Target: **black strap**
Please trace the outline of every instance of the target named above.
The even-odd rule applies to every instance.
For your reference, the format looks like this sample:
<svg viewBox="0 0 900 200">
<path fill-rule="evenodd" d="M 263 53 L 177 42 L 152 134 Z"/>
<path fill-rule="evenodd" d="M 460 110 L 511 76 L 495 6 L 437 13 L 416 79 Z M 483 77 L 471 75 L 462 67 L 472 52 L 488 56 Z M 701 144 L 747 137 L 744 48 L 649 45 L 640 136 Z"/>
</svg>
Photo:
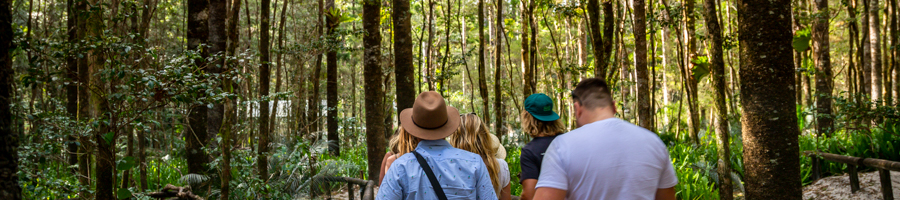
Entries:
<svg viewBox="0 0 900 200">
<path fill-rule="evenodd" d="M 430 181 L 435 193 L 439 200 L 447 200 L 447 198 L 435 175 L 430 167 L 427 163 L 423 156 L 422 156 L 418 153 L 414 151 L 412 153 L 414 154 L 420 165 L 423 169 Z"/>
</svg>

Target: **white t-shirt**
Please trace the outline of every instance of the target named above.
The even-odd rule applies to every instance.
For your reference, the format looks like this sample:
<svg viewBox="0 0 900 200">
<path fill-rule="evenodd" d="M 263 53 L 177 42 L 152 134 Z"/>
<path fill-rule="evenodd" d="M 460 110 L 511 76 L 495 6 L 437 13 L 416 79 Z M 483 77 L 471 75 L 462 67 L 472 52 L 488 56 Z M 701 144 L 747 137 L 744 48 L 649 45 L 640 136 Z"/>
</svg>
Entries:
<svg viewBox="0 0 900 200">
<path fill-rule="evenodd" d="M 625 200 L 654 199 L 657 189 L 673 188 L 678 182 L 666 148 L 657 135 L 647 130 L 617 118 L 612 118 L 588 124 L 557 137 L 549 146 L 542 163 L 542 168 L 536 188 L 546 187 L 567 190 L 566 199 L 618 199 Z"/>
<path fill-rule="evenodd" d="M 511 179 L 508 164 L 507 162 L 501 159 L 497 159 L 500 170 L 498 170 L 500 174 L 498 176 L 500 182 L 501 188 L 501 189 L 505 187 L 510 184 Z"/>
</svg>

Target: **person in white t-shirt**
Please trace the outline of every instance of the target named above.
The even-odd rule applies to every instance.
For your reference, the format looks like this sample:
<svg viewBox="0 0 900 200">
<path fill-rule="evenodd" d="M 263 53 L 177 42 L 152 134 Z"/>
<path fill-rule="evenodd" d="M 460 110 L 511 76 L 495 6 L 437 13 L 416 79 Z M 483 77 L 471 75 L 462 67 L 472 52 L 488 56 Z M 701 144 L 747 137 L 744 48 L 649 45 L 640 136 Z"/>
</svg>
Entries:
<svg viewBox="0 0 900 200">
<path fill-rule="evenodd" d="M 607 84 L 602 79 L 592 78 L 581 81 L 572 93 L 574 104 L 576 122 L 579 128 L 557 137 L 549 146 L 542 162 L 542 167 L 536 188 L 535 199 L 611 199 L 632 200 L 653 199 L 664 200 L 675 199 L 674 187 L 678 182 L 673 166 L 664 143 L 654 133 L 615 117 L 616 108 Z"/>
</svg>

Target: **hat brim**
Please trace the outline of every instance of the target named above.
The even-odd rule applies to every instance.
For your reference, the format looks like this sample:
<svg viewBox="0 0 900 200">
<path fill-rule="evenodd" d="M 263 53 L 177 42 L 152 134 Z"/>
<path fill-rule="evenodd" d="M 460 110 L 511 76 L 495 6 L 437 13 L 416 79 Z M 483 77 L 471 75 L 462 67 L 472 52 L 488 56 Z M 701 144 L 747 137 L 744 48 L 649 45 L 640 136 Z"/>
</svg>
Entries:
<svg viewBox="0 0 900 200">
<path fill-rule="evenodd" d="M 448 120 L 446 124 L 438 128 L 430 129 L 423 128 L 418 126 L 413 122 L 412 117 L 412 108 L 408 108 L 401 111 L 399 118 L 401 125 L 407 132 L 416 137 L 425 140 L 434 140 L 443 139 L 456 132 L 459 126 L 460 122 L 459 111 L 455 108 L 447 105 L 447 114 Z"/>
<path fill-rule="evenodd" d="M 554 121 L 559 119 L 561 117 L 555 112 L 551 112 L 551 114 L 547 115 L 535 115 L 535 114 L 530 112 L 530 115 L 531 113 L 533 117 L 541 121 Z"/>
</svg>

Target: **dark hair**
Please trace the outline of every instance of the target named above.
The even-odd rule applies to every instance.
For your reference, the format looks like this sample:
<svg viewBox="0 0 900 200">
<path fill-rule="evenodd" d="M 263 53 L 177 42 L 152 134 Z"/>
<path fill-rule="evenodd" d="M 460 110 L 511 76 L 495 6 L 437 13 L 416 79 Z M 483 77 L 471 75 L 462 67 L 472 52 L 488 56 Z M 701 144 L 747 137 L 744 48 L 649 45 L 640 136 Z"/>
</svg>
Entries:
<svg viewBox="0 0 900 200">
<path fill-rule="evenodd" d="M 582 106 L 586 108 L 591 108 L 606 107 L 612 105 L 613 102 L 611 93 L 609 87 L 605 81 L 601 79 L 597 78 L 588 78 L 590 79 L 585 79 L 578 83 L 576 87 L 572 92 L 572 99 L 579 103 Z"/>
</svg>

